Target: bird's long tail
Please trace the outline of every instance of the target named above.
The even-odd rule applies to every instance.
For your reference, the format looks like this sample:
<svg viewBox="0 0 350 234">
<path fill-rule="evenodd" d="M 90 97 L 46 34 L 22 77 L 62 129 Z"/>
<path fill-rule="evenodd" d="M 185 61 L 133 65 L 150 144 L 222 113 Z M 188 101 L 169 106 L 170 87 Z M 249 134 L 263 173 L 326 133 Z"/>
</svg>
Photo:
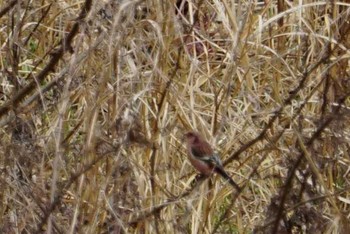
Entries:
<svg viewBox="0 0 350 234">
<path fill-rule="evenodd" d="M 216 166 L 215 171 L 217 173 L 223 177 L 225 179 L 239 192 L 241 191 L 241 189 L 238 184 L 233 181 L 233 180 L 226 172 L 223 168 L 223 167 Z"/>
</svg>

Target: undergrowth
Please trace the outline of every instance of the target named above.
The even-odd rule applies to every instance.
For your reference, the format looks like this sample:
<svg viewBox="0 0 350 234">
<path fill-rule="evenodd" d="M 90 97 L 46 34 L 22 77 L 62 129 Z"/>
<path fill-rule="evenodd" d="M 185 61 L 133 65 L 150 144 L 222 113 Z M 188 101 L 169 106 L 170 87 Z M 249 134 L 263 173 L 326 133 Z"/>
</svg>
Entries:
<svg viewBox="0 0 350 234">
<path fill-rule="evenodd" d="M 1 179 L 0 227 L 2 233 L 162 233 L 349 233 L 349 136 L 350 132 L 349 103 L 350 86 L 349 65 L 350 27 L 349 23 L 350 5 L 344 1 L 265 1 L 193 0 L 161 1 L 153 0 L 119 1 L 54 1 L 2 0 L 0 12 L 0 89 L 0 157 Z M 229 174 L 243 189 L 237 192 L 224 180 L 216 176 L 209 178 L 198 176 L 187 160 L 183 136 L 189 130 L 200 131 L 219 153 Z"/>
</svg>

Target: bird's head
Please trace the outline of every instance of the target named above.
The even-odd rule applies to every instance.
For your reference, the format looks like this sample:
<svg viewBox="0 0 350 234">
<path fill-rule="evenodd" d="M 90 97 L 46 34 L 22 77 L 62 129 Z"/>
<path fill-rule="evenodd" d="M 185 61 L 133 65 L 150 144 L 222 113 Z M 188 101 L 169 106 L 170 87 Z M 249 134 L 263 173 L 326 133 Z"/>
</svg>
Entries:
<svg viewBox="0 0 350 234">
<path fill-rule="evenodd" d="M 184 134 L 184 136 L 187 141 L 187 142 L 192 144 L 198 142 L 198 141 L 200 138 L 199 134 L 195 132 L 188 132 Z"/>
</svg>

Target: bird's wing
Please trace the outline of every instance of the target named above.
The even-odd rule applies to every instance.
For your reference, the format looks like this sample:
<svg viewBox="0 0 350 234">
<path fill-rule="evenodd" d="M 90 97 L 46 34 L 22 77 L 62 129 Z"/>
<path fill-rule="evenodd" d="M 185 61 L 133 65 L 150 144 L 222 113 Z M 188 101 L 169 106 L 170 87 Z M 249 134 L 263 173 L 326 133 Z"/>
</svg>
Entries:
<svg viewBox="0 0 350 234">
<path fill-rule="evenodd" d="M 203 160 L 209 160 L 213 155 L 213 151 L 210 145 L 206 142 L 202 142 L 201 144 L 197 144 L 192 147 L 191 146 L 191 151 L 192 155 L 198 159 Z"/>
</svg>

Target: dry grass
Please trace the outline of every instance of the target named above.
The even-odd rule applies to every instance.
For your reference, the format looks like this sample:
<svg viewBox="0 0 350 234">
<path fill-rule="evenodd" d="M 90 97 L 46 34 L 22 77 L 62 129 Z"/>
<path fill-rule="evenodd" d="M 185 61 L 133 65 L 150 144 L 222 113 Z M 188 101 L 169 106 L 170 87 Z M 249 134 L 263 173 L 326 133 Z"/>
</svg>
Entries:
<svg viewBox="0 0 350 234">
<path fill-rule="evenodd" d="M 0 224 L 2 233 L 38 233 L 45 230 L 49 233 L 346 233 L 349 229 L 350 194 L 349 157 L 350 34 L 350 5 L 340 1 L 268 1 L 264 2 L 218 0 L 160 1 L 20 1 L 2 1 L 0 10 L 1 74 L 0 108 L 1 142 L 0 148 L 1 188 Z M 216 175 L 209 179 L 198 177 L 186 158 L 182 135 L 191 128 L 202 132 L 220 153 L 228 172 L 244 189 L 238 193 Z"/>
</svg>

